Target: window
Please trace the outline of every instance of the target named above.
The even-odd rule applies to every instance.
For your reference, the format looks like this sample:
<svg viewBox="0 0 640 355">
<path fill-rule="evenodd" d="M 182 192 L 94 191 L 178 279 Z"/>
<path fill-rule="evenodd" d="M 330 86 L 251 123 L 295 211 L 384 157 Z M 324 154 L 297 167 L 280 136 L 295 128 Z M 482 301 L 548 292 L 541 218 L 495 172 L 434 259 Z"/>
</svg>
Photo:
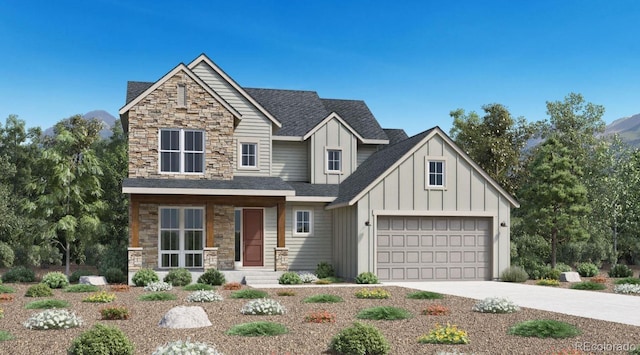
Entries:
<svg viewBox="0 0 640 355">
<path fill-rule="evenodd" d="M 163 268 L 182 267 L 189 267 L 194 268 L 203 267 L 204 225 L 204 210 L 201 208 L 160 208 L 159 262 L 159 266 Z"/>
<path fill-rule="evenodd" d="M 185 109 L 187 100 L 186 95 L 186 88 L 185 84 L 178 84 L 177 89 L 177 106 Z"/>
<path fill-rule="evenodd" d="M 253 167 L 253 168 L 257 167 L 257 143 L 241 143 L 241 167 Z"/>
<path fill-rule="evenodd" d="M 204 173 L 204 132 L 195 130 L 169 129 L 160 129 L 160 172 L 188 173 Z"/>
<path fill-rule="evenodd" d="M 428 186 L 433 187 L 445 187 L 445 162 L 441 161 L 429 160 L 428 163 L 428 174 L 427 172 L 428 180 Z"/>
<path fill-rule="evenodd" d="M 309 210 L 295 210 L 294 230 L 294 234 L 299 235 L 310 235 L 312 232 L 312 212 Z"/>
<path fill-rule="evenodd" d="M 337 149 L 327 149 L 327 171 L 330 172 L 341 172 L 341 155 L 342 151 Z"/>
</svg>

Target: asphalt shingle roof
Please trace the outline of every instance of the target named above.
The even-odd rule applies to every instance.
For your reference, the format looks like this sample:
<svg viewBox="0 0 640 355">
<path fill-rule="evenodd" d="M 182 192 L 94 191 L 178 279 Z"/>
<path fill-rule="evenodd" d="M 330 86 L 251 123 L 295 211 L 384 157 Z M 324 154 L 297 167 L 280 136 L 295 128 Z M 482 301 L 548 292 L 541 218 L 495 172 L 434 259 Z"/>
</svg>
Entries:
<svg viewBox="0 0 640 355">
<path fill-rule="evenodd" d="M 204 180 L 166 179 L 140 178 L 127 178 L 123 180 L 123 187 L 138 188 L 164 188 L 187 189 L 220 189 L 243 190 L 274 190 L 291 191 L 294 189 L 279 177 L 264 177 L 242 176 L 237 176 L 230 180 Z"/>
<path fill-rule="evenodd" d="M 389 139 L 389 145 L 392 145 L 400 142 L 408 138 L 408 136 L 404 130 L 402 129 L 385 129 L 387 128 L 383 129 Z"/>
<path fill-rule="evenodd" d="M 155 83 L 153 82 L 144 82 L 132 81 L 128 81 L 127 84 L 126 102 L 125 105 L 131 102 Z"/>
<path fill-rule="evenodd" d="M 369 109 L 364 101 L 358 100 L 326 99 L 321 99 L 328 111 L 337 113 L 342 118 L 357 132 L 365 139 L 375 139 L 384 140 L 388 139 L 387 136 Z"/>
<path fill-rule="evenodd" d="M 302 182 L 287 182 L 296 192 L 296 196 L 302 196 L 325 197 L 334 197 L 338 196 L 339 184 L 314 184 Z"/>
</svg>

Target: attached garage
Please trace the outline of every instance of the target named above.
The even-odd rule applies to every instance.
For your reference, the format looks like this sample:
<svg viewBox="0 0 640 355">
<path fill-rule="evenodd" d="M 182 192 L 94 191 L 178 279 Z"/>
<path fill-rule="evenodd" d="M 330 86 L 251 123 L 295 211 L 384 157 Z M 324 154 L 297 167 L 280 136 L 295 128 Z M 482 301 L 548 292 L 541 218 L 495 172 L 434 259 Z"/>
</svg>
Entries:
<svg viewBox="0 0 640 355">
<path fill-rule="evenodd" d="M 441 280 L 489 280 L 491 275 L 491 245 L 490 241 L 491 225 L 491 218 L 459 217 L 420 217 L 398 216 L 378 216 L 376 227 L 376 272 L 381 281 L 418 281 Z"/>
</svg>

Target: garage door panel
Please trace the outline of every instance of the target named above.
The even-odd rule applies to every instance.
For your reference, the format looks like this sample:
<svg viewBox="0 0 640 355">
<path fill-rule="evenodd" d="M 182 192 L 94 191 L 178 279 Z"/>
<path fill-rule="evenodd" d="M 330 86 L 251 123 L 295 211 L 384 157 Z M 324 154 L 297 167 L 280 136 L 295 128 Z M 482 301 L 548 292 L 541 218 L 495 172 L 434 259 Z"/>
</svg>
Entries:
<svg viewBox="0 0 640 355">
<path fill-rule="evenodd" d="M 405 245 L 405 235 L 393 235 L 392 238 L 392 246 L 395 247 L 404 247 Z"/>
<path fill-rule="evenodd" d="M 460 267 L 450 267 L 449 270 L 449 279 L 456 280 L 461 280 L 462 278 L 462 268 Z"/>
<path fill-rule="evenodd" d="M 421 268 L 421 279 L 424 280 L 433 280 L 434 278 L 434 269 L 432 268 L 425 267 Z"/>
<path fill-rule="evenodd" d="M 444 235 L 436 235 L 435 238 L 436 243 L 435 244 L 436 247 L 444 247 L 448 246 L 448 236 Z"/>
<path fill-rule="evenodd" d="M 438 280 L 447 280 L 448 278 L 448 268 L 442 267 L 437 267 L 439 268 L 435 268 L 435 278 Z"/>
<path fill-rule="evenodd" d="M 405 270 L 406 279 L 408 280 L 415 281 L 419 281 L 420 279 L 420 269 L 417 267 L 413 267 L 409 268 L 406 268 Z"/>
<path fill-rule="evenodd" d="M 390 237 L 387 235 L 378 235 L 377 238 L 377 246 L 380 247 L 389 247 L 390 245 Z"/>
<path fill-rule="evenodd" d="M 419 264 L 420 262 L 420 253 L 417 251 L 409 251 L 405 253 L 406 258 L 406 262 L 412 264 Z"/>
<path fill-rule="evenodd" d="M 451 247 L 461 247 L 462 245 L 462 236 L 460 235 L 453 235 L 449 237 L 449 242 Z"/>
<path fill-rule="evenodd" d="M 449 259 L 451 263 L 461 263 L 462 261 L 462 252 L 458 251 L 453 251 L 449 253 Z"/>
<path fill-rule="evenodd" d="M 421 262 L 424 263 L 433 263 L 433 252 L 429 251 L 421 251 Z"/>
<path fill-rule="evenodd" d="M 396 264 L 397 263 L 405 263 L 405 256 L 404 258 L 405 253 L 401 251 L 397 252 L 392 252 L 392 263 Z"/>
<path fill-rule="evenodd" d="M 405 240 L 406 242 L 407 247 L 419 247 L 420 245 L 420 237 L 417 235 L 407 235 Z"/>
<path fill-rule="evenodd" d="M 378 264 L 387 264 L 389 263 L 391 259 L 390 256 L 390 252 L 386 251 L 378 251 L 377 254 L 377 260 Z"/>
<path fill-rule="evenodd" d="M 436 252 L 435 255 L 435 262 L 438 263 L 447 263 L 448 261 L 448 252 L 444 251 L 440 251 L 442 252 Z"/>
<path fill-rule="evenodd" d="M 422 235 L 421 238 L 421 243 L 422 247 L 429 247 L 433 246 L 433 235 Z"/>
<path fill-rule="evenodd" d="M 392 278 L 395 280 L 405 280 L 405 269 L 403 268 L 392 268 L 391 271 Z"/>
</svg>

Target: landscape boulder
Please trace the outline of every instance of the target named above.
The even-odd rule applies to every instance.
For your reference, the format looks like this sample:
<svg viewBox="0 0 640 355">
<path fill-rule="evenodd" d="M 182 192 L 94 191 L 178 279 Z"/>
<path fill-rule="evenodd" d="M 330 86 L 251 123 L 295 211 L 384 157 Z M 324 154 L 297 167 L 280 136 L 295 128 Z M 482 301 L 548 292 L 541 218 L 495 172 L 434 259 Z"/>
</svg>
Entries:
<svg viewBox="0 0 640 355">
<path fill-rule="evenodd" d="M 82 284 L 87 284 L 97 286 L 102 286 L 107 285 L 107 283 L 105 277 L 101 276 L 81 276 L 79 279 L 79 283 Z"/>
<path fill-rule="evenodd" d="M 197 328 L 211 326 L 213 325 L 209 320 L 207 315 L 203 308 L 198 306 L 178 306 L 169 310 L 162 318 L 159 323 L 160 327 L 177 329 L 175 328 Z"/>
<path fill-rule="evenodd" d="M 561 272 L 559 280 L 562 282 L 581 282 L 581 280 L 579 274 L 576 272 Z"/>
</svg>

